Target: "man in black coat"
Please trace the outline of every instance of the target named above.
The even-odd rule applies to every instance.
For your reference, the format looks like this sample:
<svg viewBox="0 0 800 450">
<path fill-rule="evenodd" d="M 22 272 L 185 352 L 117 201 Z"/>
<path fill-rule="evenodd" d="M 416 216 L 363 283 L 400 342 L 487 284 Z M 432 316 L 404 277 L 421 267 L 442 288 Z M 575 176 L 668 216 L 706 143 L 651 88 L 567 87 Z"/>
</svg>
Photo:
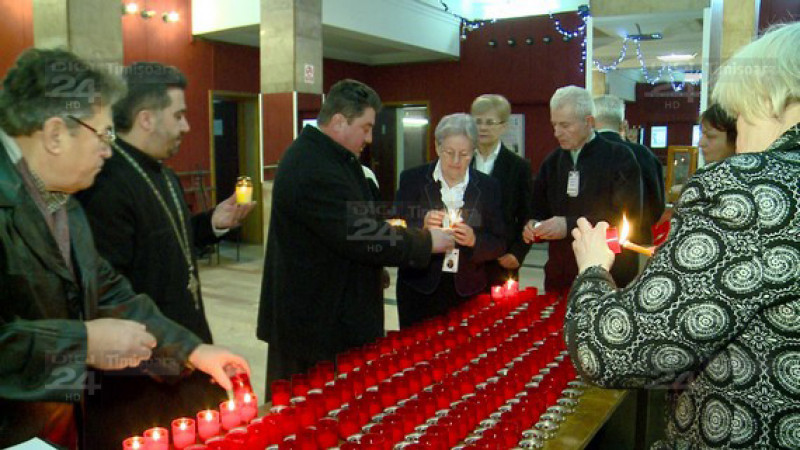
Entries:
<svg viewBox="0 0 800 450">
<path fill-rule="evenodd" d="M 504 253 L 494 261 L 487 263 L 486 268 L 489 281 L 488 286 L 501 284 L 510 278 L 518 279 L 518 272 L 530 248 L 530 244 L 525 242 L 522 235 L 523 228 L 530 217 L 531 195 L 531 170 L 528 162 L 508 149 L 499 138 L 506 132 L 511 111 L 511 105 L 505 97 L 495 94 L 484 94 L 474 100 L 471 107 L 471 114 L 475 119 L 478 129 L 478 149 L 472 164 L 475 169 L 490 176 L 499 182 L 501 191 L 501 204 L 503 220 L 505 224 L 506 233 Z"/>
<path fill-rule="evenodd" d="M 532 220 L 525 226 L 524 237 L 529 243 L 535 239 L 548 240 L 548 260 L 545 266 L 545 291 L 558 293 L 567 291 L 577 275 L 577 266 L 571 245 L 573 240 L 570 233 L 579 217 L 585 217 L 593 223 L 605 221 L 614 226 L 621 225 L 623 213 L 628 217 L 639 217 L 641 213 L 641 174 L 637 161 L 629 148 L 598 137 L 594 131 L 594 105 L 590 93 L 583 88 L 568 85 L 557 90 L 550 101 L 551 122 L 560 147 L 547 156 L 534 183 Z M 626 251 L 617 256 L 612 274 L 619 287 L 626 286 L 638 273 L 638 260 L 635 253 Z"/>
<path fill-rule="evenodd" d="M 187 83 L 185 78 L 176 68 L 156 63 L 139 62 L 127 67 L 124 73 L 129 92 L 113 106 L 114 124 L 120 138 L 112 144 L 114 152 L 92 188 L 77 195 L 87 213 L 99 251 L 116 269 L 127 277 L 135 290 L 150 295 L 162 313 L 190 330 L 205 343 L 212 343 L 212 336 L 205 316 L 198 277 L 196 249 L 217 241 L 219 235 L 240 223 L 255 204 L 237 205 L 233 196 L 224 201 L 213 210 L 192 216 L 185 201 L 180 181 L 173 171 L 164 165 L 164 161 L 176 154 L 183 136 L 189 131 L 184 93 Z M 88 403 L 89 448 L 108 448 L 119 443 L 123 438 L 140 432 L 156 423 L 167 425 L 172 418 L 194 414 L 198 410 L 216 406 L 227 397 L 205 374 L 195 373 L 175 384 L 159 383 L 135 370 L 119 374 L 103 373 L 102 388 Z"/>
<path fill-rule="evenodd" d="M 652 226 L 659 220 L 665 209 L 665 193 L 663 167 L 658 159 L 649 148 L 634 142 L 628 142 L 622 138 L 622 134 L 624 122 L 625 106 L 624 101 L 610 94 L 594 98 L 596 112 L 595 119 L 596 132 L 603 138 L 609 141 L 627 146 L 634 154 L 640 167 L 642 178 L 642 216 L 636 220 L 630 241 L 640 244 L 650 244 L 652 240 Z"/>
<path fill-rule="evenodd" d="M 341 80 L 333 86 L 327 96 L 318 117 L 319 128 L 306 126 L 282 157 L 275 178 L 258 320 L 257 337 L 268 342 L 267 391 L 272 381 L 306 371 L 319 361 L 334 360 L 336 354 L 372 341 L 384 333 L 381 266 L 409 265 L 415 267 L 426 267 L 433 253 L 440 253 L 454 246 L 453 238 L 441 230 L 422 230 L 392 226 L 377 218 L 368 184 L 358 158 L 365 145 L 371 142 L 376 113 L 381 107 L 380 98 L 373 89 L 355 80 Z"/>
</svg>

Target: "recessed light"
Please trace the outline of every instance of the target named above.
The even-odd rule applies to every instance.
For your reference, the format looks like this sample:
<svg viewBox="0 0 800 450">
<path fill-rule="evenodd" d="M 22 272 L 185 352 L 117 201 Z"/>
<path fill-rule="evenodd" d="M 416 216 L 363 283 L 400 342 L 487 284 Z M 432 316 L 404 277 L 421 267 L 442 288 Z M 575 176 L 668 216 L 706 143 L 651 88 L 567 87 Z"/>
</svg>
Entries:
<svg viewBox="0 0 800 450">
<path fill-rule="evenodd" d="M 663 62 L 671 63 L 678 62 L 685 62 L 694 60 L 698 53 L 694 53 L 692 54 L 675 54 L 663 55 L 657 56 L 657 59 Z"/>
</svg>

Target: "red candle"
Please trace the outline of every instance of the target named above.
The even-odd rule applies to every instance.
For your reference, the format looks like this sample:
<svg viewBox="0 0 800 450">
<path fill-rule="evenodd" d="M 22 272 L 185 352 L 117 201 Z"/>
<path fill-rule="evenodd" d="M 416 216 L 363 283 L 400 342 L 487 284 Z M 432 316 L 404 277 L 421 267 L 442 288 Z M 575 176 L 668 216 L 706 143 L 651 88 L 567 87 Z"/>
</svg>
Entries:
<svg viewBox="0 0 800 450">
<path fill-rule="evenodd" d="M 240 448 L 244 450 L 244 447 L 248 440 L 249 434 L 248 430 L 243 427 L 240 427 L 230 430 L 226 435 L 224 439 L 232 444 L 234 448 Z"/>
<path fill-rule="evenodd" d="M 147 429 L 143 434 L 146 447 L 147 450 L 169 450 L 169 433 L 166 428 L 158 427 Z"/>
<path fill-rule="evenodd" d="M 205 441 L 210 438 L 216 436 L 220 433 L 219 412 L 215 410 L 204 410 L 197 413 L 197 428 L 199 437 L 201 441 Z"/>
<path fill-rule="evenodd" d="M 130 437 L 124 440 L 122 446 L 124 450 L 145 450 L 145 442 L 143 437 L 137 436 L 133 436 L 135 437 Z"/>
<path fill-rule="evenodd" d="M 215 436 L 217 437 L 213 437 L 206 441 L 206 445 L 209 450 L 232 450 L 233 446 L 231 442 L 226 440 L 225 438 L 220 436 Z"/>
<path fill-rule="evenodd" d="M 290 402 L 291 396 L 291 383 L 287 380 L 276 380 L 272 382 L 271 386 L 272 406 L 288 406 Z"/>
<path fill-rule="evenodd" d="M 606 234 L 606 240 L 609 247 L 613 253 L 617 254 L 621 253 L 620 239 L 618 231 L 615 227 L 608 227 Z"/>
<path fill-rule="evenodd" d="M 257 399 L 256 395 L 248 392 L 244 394 L 239 405 L 239 412 L 241 420 L 246 424 L 248 423 L 257 416 Z"/>
<path fill-rule="evenodd" d="M 227 431 L 237 427 L 241 423 L 241 419 L 239 411 L 234 400 L 224 402 L 220 403 L 220 418 L 223 430 Z"/>
<path fill-rule="evenodd" d="M 518 291 L 518 283 L 517 281 L 513 279 L 509 279 L 505 284 L 505 293 L 506 297 L 509 297 L 517 295 Z"/>
<path fill-rule="evenodd" d="M 500 300 L 505 297 L 505 291 L 504 286 L 500 285 L 496 285 L 498 286 L 492 286 L 491 289 L 491 296 L 493 300 Z"/>
<path fill-rule="evenodd" d="M 172 421 L 171 427 L 172 431 L 172 437 L 175 448 L 180 450 L 195 443 L 196 439 L 195 424 L 195 420 L 188 418 L 180 418 Z"/>
</svg>

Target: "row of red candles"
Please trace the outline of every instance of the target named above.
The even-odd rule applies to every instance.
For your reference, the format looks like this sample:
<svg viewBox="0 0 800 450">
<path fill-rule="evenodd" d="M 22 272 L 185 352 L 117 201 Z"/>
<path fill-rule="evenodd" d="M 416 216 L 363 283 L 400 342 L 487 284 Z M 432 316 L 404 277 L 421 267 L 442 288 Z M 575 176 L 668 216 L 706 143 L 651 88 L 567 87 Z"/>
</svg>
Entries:
<svg viewBox="0 0 800 450">
<path fill-rule="evenodd" d="M 367 411 L 392 399 L 397 400 L 418 392 L 425 397 L 422 387 L 437 382 L 428 388 L 442 398 L 441 391 L 458 392 L 451 384 L 459 381 L 465 386 L 475 386 L 479 378 L 464 376 L 470 371 L 458 372 L 475 356 L 502 345 L 504 340 L 521 329 L 525 329 L 524 339 L 517 339 L 517 346 L 540 340 L 560 327 L 560 315 L 554 315 L 526 329 L 537 320 L 541 309 L 555 301 L 555 297 L 537 296 L 535 289 L 509 294 L 501 301 L 480 296 L 444 317 L 398 332 L 389 332 L 386 337 L 359 350 L 343 353 L 338 359 L 340 376 L 332 382 L 326 382 L 334 377 L 333 363 L 323 362 L 306 375 L 293 376 L 292 382 L 280 381 L 272 384 L 274 413 L 247 423 L 255 414 L 249 411 L 243 414 L 245 399 L 255 404 L 255 396 L 249 388 L 249 381 L 239 376 L 242 388 L 234 401 L 222 403 L 219 411 L 201 411 L 197 417 L 196 433 L 193 419 L 186 418 L 176 419 L 172 425 L 174 448 L 265 448 L 260 444 L 251 447 L 252 435 L 260 435 L 267 444 L 279 442 L 286 436 L 297 434 L 296 441 L 303 441 L 303 435 L 309 434 L 307 427 L 316 424 L 320 437 L 338 420 L 329 417 L 321 418 L 327 412 L 354 401 L 367 405 Z M 169 444 L 168 431 L 162 427 L 145 431 L 144 437 L 134 437 L 125 441 L 123 448 L 167 449 Z M 356 410 L 355 402 L 342 411 L 346 417 Z M 221 415 L 222 429 L 229 431 L 225 437 L 209 437 L 219 433 Z M 205 446 L 192 446 L 198 437 L 206 442 Z M 350 436 L 337 429 L 337 438 Z M 287 408 L 291 397 L 297 400 L 293 407 Z M 237 428 L 242 422 L 248 425 Z"/>
</svg>

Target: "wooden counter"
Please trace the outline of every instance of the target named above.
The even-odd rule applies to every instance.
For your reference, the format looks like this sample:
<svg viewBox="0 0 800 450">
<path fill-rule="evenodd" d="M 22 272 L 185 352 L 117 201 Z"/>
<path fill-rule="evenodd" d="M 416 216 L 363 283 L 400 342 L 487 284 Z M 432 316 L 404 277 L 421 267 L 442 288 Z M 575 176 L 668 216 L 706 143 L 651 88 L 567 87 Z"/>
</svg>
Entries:
<svg viewBox="0 0 800 450">
<path fill-rule="evenodd" d="M 627 390 L 602 389 L 595 387 L 587 387 L 584 393 L 579 399 L 579 403 L 574 413 L 566 416 L 565 420 L 561 425 L 554 438 L 547 441 L 542 449 L 551 450 L 562 450 L 581 449 L 585 448 L 618 407 L 629 394 Z"/>
</svg>

